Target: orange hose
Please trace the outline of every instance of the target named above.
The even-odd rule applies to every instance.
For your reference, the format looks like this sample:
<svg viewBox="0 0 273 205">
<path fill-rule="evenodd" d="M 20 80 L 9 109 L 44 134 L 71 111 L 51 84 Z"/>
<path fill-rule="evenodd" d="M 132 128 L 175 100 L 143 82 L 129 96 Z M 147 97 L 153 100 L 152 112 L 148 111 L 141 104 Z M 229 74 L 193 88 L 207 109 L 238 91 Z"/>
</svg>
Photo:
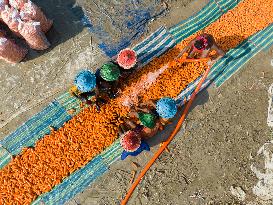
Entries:
<svg viewBox="0 0 273 205">
<path fill-rule="evenodd" d="M 207 77 L 211 67 L 209 66 L 202 78 L 197 87 L 193 93 L 182 114 L 175 128 L 172 132 L 168 139 L 162 145 L 159 149 L 154 155 L 150 161 L 149 161 L 141 172 L 138 177 L 132 185 L 123 201 L 122 200 L 121 205 L 126 205 L 137 186 L 146 173 L 154 163 L 157 159 L 160 156 L 170 143 L 178 132 L 184 121 L 194 100 L 202 85 Z"/>
</svg>

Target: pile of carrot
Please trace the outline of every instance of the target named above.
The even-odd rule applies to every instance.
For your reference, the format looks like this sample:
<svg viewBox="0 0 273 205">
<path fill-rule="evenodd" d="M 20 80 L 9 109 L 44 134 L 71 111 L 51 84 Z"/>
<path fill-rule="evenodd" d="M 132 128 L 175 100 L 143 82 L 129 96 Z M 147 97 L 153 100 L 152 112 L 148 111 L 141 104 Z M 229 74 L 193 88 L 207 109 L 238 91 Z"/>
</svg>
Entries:
<svg viewBox="0 0 273 205">
<path fill-rule="evenodd" d="M 149 64 L 131 76 L 122 88 L 122 94 L 118 99 L 112 100 L 106 104 L 98 111 L 93 107 L 84 108 L 80 113 L 67 122 L 58 130 L 52 130 L 50 134 L 39 140 L 33 148 L 25 148 L 20 155 L 14 157 L 12 161 L 0 171 L 0 204 L 29 204 L 43 193 L 50 191 L 53 187 L 62 182 L 62 180 L 78 169 L 84 166 L 91 160 L 114 142 L 118 137 L 118 128 L 123 122 L 123 118 L 129 113 L 129 108 L 121 104 L 119 100 L 130 93 L 134 85 L 141 80 L 144 75 L 156 71 L 171 62 L 171 66 L 164 71 L 149 88 L 140 93 L 141 100 L 158 99 L 164 96 L 176 97 L 188 84 L 200 76 L 207 68 L 206 63 L 202 62 L 190 63 L 179 63 L 174 60 L 182 48 L 192 39 L 201 32 L 191 36 L 160 57 L 155 59 Z M 273 22 L 273 14 L 272 10 L 273 0 L 244 0 L 236 7 L 224 15 L 218 20 L 206 28 L 205 32 L 213 35 L 220 46 L 226 51 L 236 46 L 251 35 L 264 28 Z"/>
<path fill-rule="evenodd" d="M 243 41 L 252 35 L 263 29 L 273 22 L 273 7 L 272 9 L 273 1 L 271 0 L 244 0 L 236 7 L 232 10 L 229 11 L 225 14 L 219 19 L 217 21 L 205 28 L 205 32 L 213 35 L 217 43 L 220 47 L 226 51 L 232 48 L 234 48 L 238 45 Z"/>
<path fill-rule="evenodd" d="M 154 84 L 147 90 L 142 93 L 144 102 L 150 100 L 148 99 L 157 100 L 163 97 L 168 96 L 174 98 L 184 89 L 188 86 L 187 85 L 197 79 L 207 68 L 207 64 L 203 62 L 198 63 L 198 62 L 194 63 L 177 63 L 174 65 L 169 67 L 169 69 L 161 75 L 160 76 Z"/>
<path fill-rule="evenodd" d="M 81 167 L 85 166 L 89 161 L 108 147 L 117 139 L 119 125 L 123 123 L 122 119 L 128 111 L 126 107 L 120 107 L 115 101 L 111 101 L 110 103 L 102 107 L 99 113 L 95 107 L 88 107 L 72 119 L 66 123 L 57 132 L 51 127 L 51 133 L 47 135 L 37 142 L 34 148 L 25 148 L 20 155 L 15 157 L 12 161 L 0 171 L 0 204 L 29 204 L 40 195 L 51 190 L 56 185 L 69 175 Z"/>
</svg>

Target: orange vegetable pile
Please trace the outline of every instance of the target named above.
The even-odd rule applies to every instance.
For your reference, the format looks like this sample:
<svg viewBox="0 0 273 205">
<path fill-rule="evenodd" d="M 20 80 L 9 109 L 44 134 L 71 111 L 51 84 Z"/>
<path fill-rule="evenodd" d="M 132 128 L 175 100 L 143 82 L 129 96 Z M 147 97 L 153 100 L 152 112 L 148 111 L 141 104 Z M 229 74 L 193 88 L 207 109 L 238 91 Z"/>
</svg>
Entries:
<svg viewBox="0 0 273 205">
<path fill-rule="evenodd" d="M 110 103 L 102 107 L 98 113 L 95 107 L 90 107 L 86 108 L 57 131 L 51 130 L 51 133 L 37 142 L 34 148 L 25 148 L 21 155 L 15 157 L 10 164 L 9 164 L 0 171 L 0 204 L 29 204 L 41 194 L 50 191 L 54 186 L 58 184 L 66 177 L 81 167 L 87 164 L 89 161 L 108 147 L 116 140 L 118 133 L 118 127 L 122 122 L 122 118 L 128 111 L 128 107 L 119 107 L 115 101 L 111 101 Z"/>
<path fill-rule="evenodd" d="M 155 83 L 147 90 L 143 93 L 143 100 L 146 101 L 150 99 L 155 100 L 157 100 L 163 97 L 168 96 L 174 98 L 184 89 L 186 88 L 188 84 L 197 79 L 204 71 L 207 67 L 207 63 L 201 62 L 203 63 L 176 63 L 176 66 L 172 66 L 165 72 L 161 75 L 159 77 Z"/>
<path fill-rule="evenodd" d="M 273 0 L 244 0 L 236 7 L 232 10 L 229 11 L 225 14 L 219 19 L 217 21 L 205 28 L 205 32 L 213 35 L 217 43 L 223 50 L 227 51 L 230 49 L 235 47 L 243 41 L 252 35 L 263 29 L 273 22 Z"/>
<path fill-rule="evenodd" d="M 0 204 L 29 204 L 41 194 L 49 191 L 56 185 L 62 182 L 62 180 L 78 169 L 84 166 L 97 155 L 112 144 L 118 137 L 118 128 L 123 122 L 122 118 L 127 115 L 129 111 L 129 107 L 122 105 L 121 101 L 130 95 L 135 85 L 140 84 L 149 74 L 157 71 L 167 64 L 171 62 L 171 66 L 164 70 L 155 80 L 151 85 L 140 91 L 139 95 L 143 101 L 151 99 L 158 99 L 164 96 L 176 97 L 188 84 L 196 79 L 205 71 L 207 67 L 205 62 L 191 63 L 178 63 L 174 59 L 190 40 L 200 33 L 200 31 L 182 42 L 162 56 L 153 60 L 152 62 L 131 76 L 128 81 L 124 83 L 121 96 L 116 99 L 109 102 L 98 111 L 93 107 L 84 108 L 81 112 L 66 123 L 57 131 L 52 130 L 50 134 L 46 136 L 37 142 L 34 148 L 25 148 L 21 154 L 13 158 L 11 162 L 0 171 Z M 217 43 L 226 51 L 236 46 L 251 35 L 264 28 L 273 22 L 273 12 L 272 10 L 273 0 L 244 0 L 235 8 L 224 15 L 218 20 L 206 28 L 205 32 L 211 34 L 215 37 Z"/>
</svg>

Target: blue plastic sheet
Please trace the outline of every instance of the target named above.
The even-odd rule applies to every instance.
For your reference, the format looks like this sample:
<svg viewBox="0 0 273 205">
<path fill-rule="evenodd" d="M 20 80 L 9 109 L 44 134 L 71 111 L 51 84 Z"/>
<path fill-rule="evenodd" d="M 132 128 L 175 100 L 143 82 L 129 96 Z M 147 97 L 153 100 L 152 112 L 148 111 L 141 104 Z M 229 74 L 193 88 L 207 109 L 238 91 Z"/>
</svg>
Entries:
<svg viewBox="0 0 273 205">
<path fill-rule="evenodd" d="M 120 1 L 106 0 L 103 1 L 99 0 L 89 0 L 91 1 L 80 3 L 79 4 L 82 8 L 83 12 L 80 12 L 74 8 L 74 12 L 80 17 L 83 23 L 91 32 L 98 42 L 100 48 L 110 57 L 114 56 L 122 49 L 130 46 L 133 41 L 139 39 L 143 33 L 147 32 L 147 26 L 149 21 L 157 16 L 164 14 L 165 8 L 161 4 L 159 0 L 118 0 Z"/>
</svg>

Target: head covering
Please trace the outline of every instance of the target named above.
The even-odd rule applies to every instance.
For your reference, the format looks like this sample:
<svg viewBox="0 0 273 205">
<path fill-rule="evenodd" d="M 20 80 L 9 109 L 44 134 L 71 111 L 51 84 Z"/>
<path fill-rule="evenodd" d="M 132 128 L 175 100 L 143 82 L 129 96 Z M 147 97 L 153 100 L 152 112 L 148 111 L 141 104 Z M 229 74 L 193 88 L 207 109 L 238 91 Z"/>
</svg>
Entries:
<svg viewBox="0 0 273 205">
<path fill-rule="evenodd" d="M 121 145 L 125 151 L 129 152 L 133 152 L 135 151 L 140 147 L 141 143 L 141 139 L 140 135 L 139 135 L 135 132 L 131 130 L 127 132 L 121 137 L 120 142 Z"/>
<path fill-rule="evenodd" d="M 140 122 L 146 127 L 150 128 L 151 129 L 155 127 L 156 121 L 156 116 L 154 115 L 153 114 L 140 112 L 139 114 L 138 112 Z"/>
<path fill-rule="evenodd" d="M 177 111 L 177 108 L 175 100 L 172 100 L 174 99 L 168 97 L 164 97 L 159 100 L 156 105 L 156 110 L 160 117 L 167 119 L 172 118 L 176 115 Z"/>
<path fill-rule="evenodd" d="M 195 49 L 200 50 L 198 51 L 202 51 L 206 49 L 209 45 L 208 39 L 204 36 L 202 35 L 200 36 L 198 36 L 194 44 Z"/>
<path fill-rule="evenodd" d="M 135 65 L 137 61 L 137 55 L 135 51 L 131 49 L 127 48 L 128 49 L 124 49 L 120 51 L 117 58 L 117 62 L 119 65 L 121 67 L 125 69 L 129 69 L 135 66 Z"/>
<path fill-rule="evenodd" d="M 100 74 L 101 78 L 105 80 L 106 81 L 114 81 L 118 79 L 120 75 L 120 71 L 118 66 L 115 64 L 111 62 L 109 62 L 105 64 L 101 67 L 100 72 Z"/>
<path fill-rule="evenodd" d="M 88 70 L 82 70 L 82 71 L 78 73 L 74 80 L 74 83 L 77 88 L 80 92 L 89 92 L 93 90 L 96 86 L 96 78 L 95 74 Z"/>
<path fill-rule="evenodd" d="M 145 151 L 150 151 L 150 147 L 148 143 L 146 142 L 144 141 L 146 140 L 141 140 L 141 144 L 139 148 L 135 151 L 133 152 L 129 152 L 125 150 L 122 152 L 121 156 L 121 160 L 123 160 L 127 158 L 127 156 L 137 156 L 141 153 L 143 152 L 141 151 L 147 150 Z"/>
</svg>

